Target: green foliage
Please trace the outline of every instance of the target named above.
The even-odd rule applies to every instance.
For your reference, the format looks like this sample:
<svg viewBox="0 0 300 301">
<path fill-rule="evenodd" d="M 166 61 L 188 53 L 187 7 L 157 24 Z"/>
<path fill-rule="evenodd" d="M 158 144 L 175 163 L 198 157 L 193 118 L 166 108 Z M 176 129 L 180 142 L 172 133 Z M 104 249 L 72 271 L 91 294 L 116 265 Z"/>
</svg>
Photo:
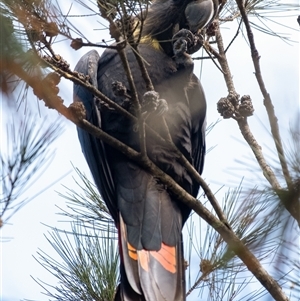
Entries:
<svg viewBox="0 0 300 301">
<path fill-rule="evenodd" d="M 77 188 L 80 188 L 81 192 L 77 192 L 76 190 L 65 187 L 67 191 L 66 193 L 59 193 L 60 196 L 68 200 L 67 205 L 69 210 L 62 210 L 61 215 L 71 218 L 74 221 L 82 223 L 87 227 L 91 227 L 103 231 L 107 230 L 109 228 L 114 235 L 116 231 L 113 220 L 103 200 L 100 196 L 94 184 L 88 179 L 86 175 L 82 174 L 78 168 L 75 168 L 79 180 L 74 179 Z"/>
<path fill-rule="evenodd" d="M 61 126 L 56 122 L 43 126 L 37 124 L 33 116 L 28 113 L 22 120 L 16 112 L 10 116 L 6 126 L 6 143 L 1 146 L 0 158 L 2 167 L 1 170 L 1 183 L 2 189 L 0 197 L 1 210 L 0 215 L 1 225 L 7 223 L 11 216 L 29 201 L 31 198 L 23 197 L 24 193 L 32 186 L 35 180 L 44 170 L 51 159 L 49 150 L 49 146 L 57 137 L 61 131 Z"/>
<path fill-rule="evenodd" d="M 54 286 L 37 281 L 46 291 L 48 296 L 54 298 L 54 300 L 86 300 L 113 301 L 118 280 L 119 264 L 118 252 L 116 246 L 116 237 L 112 235 L 109 227 L 106 232 L 97 230 L 88 231 L 84 226 L 73 223 L 71 234 L 65 232 L 61 233 L 58 229 L 54 229 L 47 239 L 50 244 L 60 257 L 60 260 L 52 258 L 47 253 L 42 251 L 38 252 L 39 257 L 38 261 L 56 277 L 59 284 Z"/>
<path fill-rule="evenodd" d="M 119 277 L 119 253 L 117 247 L 117 233 L 112 219 L 103 201 L 95 189 L 94 185 L 77 169 L 75 169 L 80 180 L 75 180 L 80 192 L 69 189 L 67 195 L 59 194 L 68 200 L 68 210 L 64 210 L 61 214 L 71 220 L 71 232 L 62 231 L 58 229 L 54 228 L 47 238 L 49 243 L 59 256 L 59 259 L 49 256 L 47 252 L 42 251 L 38 252 L 40 264 L 57 278 L 59 285 L 53 286 L 45 284 L 41 281 L 36 281 L 46 290 L 47 295 L 57 300 L 88 300 L 113 301 Z"/>
</svg>

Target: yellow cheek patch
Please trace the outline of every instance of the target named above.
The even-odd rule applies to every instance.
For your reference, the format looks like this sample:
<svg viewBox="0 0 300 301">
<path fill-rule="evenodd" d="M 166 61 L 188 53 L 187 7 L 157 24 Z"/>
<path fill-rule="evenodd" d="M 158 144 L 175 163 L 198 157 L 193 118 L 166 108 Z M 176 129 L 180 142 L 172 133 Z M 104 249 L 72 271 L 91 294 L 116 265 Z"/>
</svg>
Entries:
<svg viewBox="0 0 300 301">
<path fill-rule="evenodd" d="M 160 44 L 157 39 L 154 39 L 148 35 L 147 36 L 143 36 L 140 41 L 140 43 L 147 44 L 151 45 L 155 50 L 159 50 L 162 51 L 162 49 L 160 45 Z"/>
</svg>

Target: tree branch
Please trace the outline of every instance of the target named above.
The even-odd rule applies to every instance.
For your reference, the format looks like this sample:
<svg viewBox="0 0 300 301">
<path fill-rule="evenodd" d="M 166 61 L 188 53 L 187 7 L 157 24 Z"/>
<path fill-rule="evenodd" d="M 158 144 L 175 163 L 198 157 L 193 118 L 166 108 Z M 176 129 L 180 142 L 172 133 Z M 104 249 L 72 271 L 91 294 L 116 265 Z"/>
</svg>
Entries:
<svg viewBox="0 0 300 301">
<path fill-rule="evenodd" d="M 259 60 L 260 60 L 260 56 L 257 49 L 255 45 L 254 37 L 248 17 L 242 0 L 236 0 L 241 13 L 242 18 L 245 25 L 246 30 L 248 38 L 250 44 L 251 54 L 252 59 L 255 70 L 255 75 L 260 88 L 262 94 L 264 98 L 264 103 L 268 116 L 272 134 L 275 144 L 277 150 L 278 156 L 287 185 L 290 189 L 292 182 L 288 168 L 281 140 L 278 124 L 278 120 L 275 114 L 275 112 L 270 95 L 267 91 L 264 82 L 261 71 Z"/>
<path fill-rule="evenodd" d="M 293 191 L 294 187 L 289 171 L 281 138 L 278 124 L 278 120 L 276 116 L 273 104 L 269 93 L 268 93 L 264 83 L 261 70 L 259 61 L 260 57 L 257 49 L 255 44 L 254 37 L 248 17 L 242 0 L 235 0 L 238 6 L 241 13 L 242 18 L 245 25 L 248 38 L 250 44 L 251 54 L 252 59 L 255 71 L 255 75 L 262 94 L 264 98 L 264 104 L 266 109 L 273 138 L 282 170 L 288 189 L 288 190 Z M 300 205 L 299 201 L 292 199 L 288 202 L 287 202 L 281 198 L 279 193 L 278 195 L 284 206 L 289 212 L 297 221 L 300 227 L 300 216 L 296 213 L 300 213 Z M 273 180 L 271 184 L 277 191 L 281 189 Z M 271 175 L 268 170 L 268 175 L 271 176 Z"/>
<path fill-rule="evenodd" d="M 226 56 L 225 50 L 222 37 L 221 34 L 219 25 L 218 23 L 215 34 L 219 52 L 216 56 L 217 52 L 212 53 L 217 57 L 217 58 L 222 68 L 223 74 L 227 87 L 229 93 L 231 92 L 235 92 L 235 89 L 231 73 Z"/>
<path fill-rule="evenodd" d="M 234 118 L 237 122 L 241 132 L 246 141 L 249 145 L 255 156 L 263 172 L 263 174 L 274 189 L 280 189 L 280 186 L 276 177 L 270 166 L 267 163 L 262 152 L 261 148 L 252 133 L 249 127 L 246 117 L 240 116 L 238 118 Z M 227 59 L 223 43 L 222 35 L 221 34 L 219 26 L 216 31 L 216 39 L 218 47 L 219 53 L 218 60 L 224 72 L 224 78 L 229 92 L 235 94 L 233 95 L 238 95 L 235 89 Z M 234 108 L 237 109 L 237 103 Z"/>
</svg>

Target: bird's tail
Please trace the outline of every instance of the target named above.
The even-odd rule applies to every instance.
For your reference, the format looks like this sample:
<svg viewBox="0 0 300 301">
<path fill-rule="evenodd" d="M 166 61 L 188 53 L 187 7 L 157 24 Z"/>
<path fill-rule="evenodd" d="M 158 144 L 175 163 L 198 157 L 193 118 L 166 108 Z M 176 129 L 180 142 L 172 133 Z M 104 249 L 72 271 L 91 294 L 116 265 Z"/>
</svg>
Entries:
<svg viewBox="0 0 300 301">
<path fill-rule="evenodd" d="M 185 301 L 185 288 L 184 263 L 181 240 L 176 246 L 169 246 L 163 243 L 159 251 L 151 251 L 142 249 L 138 250 L 129 243 L 127 239 L 127 234 L 126 225 L 120 215 L 119 241 L 120 249 L 121 264 L 120 268 L 121 280 L 115 297 L 115 301 Z"/>
</svg>

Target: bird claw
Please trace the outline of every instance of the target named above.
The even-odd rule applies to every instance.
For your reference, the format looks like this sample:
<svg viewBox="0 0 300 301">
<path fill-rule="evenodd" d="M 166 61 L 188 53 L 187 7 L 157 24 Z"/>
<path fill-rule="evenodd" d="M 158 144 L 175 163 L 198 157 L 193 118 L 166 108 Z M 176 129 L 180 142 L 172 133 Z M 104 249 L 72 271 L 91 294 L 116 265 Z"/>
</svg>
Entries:
<svg viewBox="0 0 300 301">
<path fill-rule="evenodd" d="M 142 116 L 145 120 L 150 116 L 159 116 L 163 115 L 167 110 L 168 112 L 168 105 L 166 101 L 167 100 L 161 99 L 160 100 L 159 95 L 157 92 L 153 91 L 149 91 L 144 94 L 143 99 L 141 104 L 142 108 Z"/>
<path fill-rule="evenodd" d="M 186 54 L 192 54 L 199 50 L 202 47 L 203 43 L 203 37 L 200 35 L 194 35 L 190 30 L 184 29 L 182 29 L 176 33 L 173 37 L 172 39 L 173 47 L 173 51 L 175 55 L 175 57 L 178 56 Z"/>
<path fill-rule="evenodd" d="M 168 111 L 168 105 L 166 100 L 164 99 L 160 99 L 158 93 L 154 91 L 147 91 L 143 96 L 143 98 L 141 104 L 141 116 L 144 121 L 145 121 L 150 117 L 156 116 L 161 116 L 166 112 Z M 139 127 L 137 122 L 133 127 L 133 132 L 137 132 Z"/>
<path fill-rule="evenodd" d="M 172 40 L 174 52 L 175 52 L 176 48 L 177 48 L 178 44 L 182 43 L 182 41 L 186 41 L 187 48 L 190 48 L 194 43 L 194 37 L 193 33 L 189 30 L 185 29 L 181 29 L 173 36 Z"/>
<path fill-rule="evenodd" d="M 186 29 L 182 29 L 176 33 L 172 38 L 173 46 L 174 58 L 177 64 L 180 68 L 188 68 L 193 67 L 193 61 L 191 58 L 190 54 L 191 54 L 197 51 L 202 47 L 203 43 L 203 37 L 202 39 L 198 36 L 195 35 L 190 31 Z"/>
<path fill-rule="evenodd" d="M 198 51 L 203 46 L 204 40 L 203 36 L 200 34 L 196 35 L 194 35 L 194 42 L 192 46 L 188 49 L 188 53 L 191 54 L 192 54 Z"/>
</svg>

